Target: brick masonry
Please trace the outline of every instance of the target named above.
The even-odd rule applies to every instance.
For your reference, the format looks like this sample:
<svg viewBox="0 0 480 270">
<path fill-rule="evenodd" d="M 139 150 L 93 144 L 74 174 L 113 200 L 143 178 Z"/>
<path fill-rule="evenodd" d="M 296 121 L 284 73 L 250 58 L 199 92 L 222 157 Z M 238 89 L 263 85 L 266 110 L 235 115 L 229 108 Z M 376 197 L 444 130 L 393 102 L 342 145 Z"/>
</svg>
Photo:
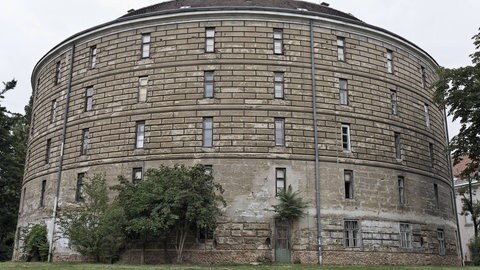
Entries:
<svg viewBox="0 0 480 270">
<path fill-rule="evenodd" d="M 186 251 L 186 260 L 192 262 L 249 262 L 274 260 L 274 226 L 271 205 L 275 204 L 275 168 L 287 168 L 286 182 L 301 192 L 310 207 L 306 216 L 294 224 L 292 234 L 292 262 L 319 263 L 319 256 L 316 237 L 314 135 L 309 20 L 284 13 L 272 15 L 251 13 L 239 14 L 223 11 L 206 19 L 200 15 L 185 13 L 175 15 L 175 19 L 164 17 L 153 17 L 141 24 L 135 21 L 90 32 L 75 40 L 74 59 L 59 203 L 60 208 L 74 204 L 77 173 L 90 174 L 105 172 L 112 186 L 118 174 L 131 178 L 132 168 L 141 167 L 145 169 L 177 163 L 191 165 L 199 163 L 213 165 L 215 179 L 224 186 L 227 205 L 215 234 L 216 245 L 190 246 Z M 317 119 L 320 167 L 321 227 L 323 264 L 455 264 L 459 262 L 446 156 L 443 152 L 446 140 L 442 112 L 432 102 L 433 90 L 422 86 L 421 67 L 425 67 L 427 85 L 435 80 L 436 63 L 422 51 L 383 32 L 374 32 L 317 17 L 314 21 L 314 39 Z M 51 218 L 57 177 L 68 82 L 71 44 L 67 42 L 41 60 L 34 71 L 33 131 L 29 142 L 19 227 Z M 360 248 L 344 248 L 343 219 L 359 219 L 362 243 Z M 399 248 L 399 222 L 409 222 L 414 230 L 414 246 L 411 251 Z M 56 241 L 54 258 L 60 260 L 82 260 L 69 248 L 67 240 Z M 213 117 L 213 148 L 202 148 L 202 121 L 204 117 Z M 354 171 L 354 199 L 344 199 L 343 169 Z M 285 147 L 275 146 L 274 118 L 285 118 Z M 273 28 L 283 28 L 284 55 L 273 55 Z M 204 71 L 214 71 L 214 98 L 203 98 Z M 350 124 L 352 151 L 342 151 L 340 129 L 342 123 Z M 284 72 L 284 99 L 274 99 L 274 72 Z M 215 53 L 205 53 L 205 27 L 215 27 Z M 145 146 L 135 150 L 136 121 L 145 121 Z M 140 58 L 141 36 L 146 33 L 151 35 L 150 58 Z M 138 79 L 148 75 L 147 101 L 138 103 Z M 347 79 L 349 105 L 339 105 L 339 79 Z M 438 255 L 438 242 L 435 234 L 438 227 L 445 230 L 446 255 Z M 406 203 L 399 206 L 397 176 L 405 177 Z M 337 61 L 337 36 L 345 38 L 346 62 Z M 80 155 L 82 129 L 89 129 L 90 135 L 87 155 Z M 147 257 L 152 263 L 166 261 L 160 254 L 165 251 L 152 248 Z M 394 131 L 401 134 L 402 160 L 395 157 Z M 92 111 L 85 111 L 86 87 L 94 88 Z M 398 115 L 391 114 L 390 90 L 396 90 L 398 97 Z M 386 72 L 386 49 L 393 50 L 394 74 Z M 90 46 L 98 48 L 96 68 L 89 68 Z M 123 254 L 122 261 L 136 262 L 138 250 L 133 249 Z M 47 180 L 44 207 L 39 207 L 41 180 Z M 50 158 L 45 162 L 46 140 L 52 139 Z M 430 125 L 426 127 L 424 104 L 429 104 Z M 54 83 L 56 62 L 60 62 L 59 84 Z M 55 121 L 51 122 L 51 103 L 57 101 Z M 433 187 L 437 183 L 440 199 L 437 205 Z M 433 165 L 428 144 L 433 143 Z M 19 241 L 15 257 L 20 257 Z"/>
</svg>

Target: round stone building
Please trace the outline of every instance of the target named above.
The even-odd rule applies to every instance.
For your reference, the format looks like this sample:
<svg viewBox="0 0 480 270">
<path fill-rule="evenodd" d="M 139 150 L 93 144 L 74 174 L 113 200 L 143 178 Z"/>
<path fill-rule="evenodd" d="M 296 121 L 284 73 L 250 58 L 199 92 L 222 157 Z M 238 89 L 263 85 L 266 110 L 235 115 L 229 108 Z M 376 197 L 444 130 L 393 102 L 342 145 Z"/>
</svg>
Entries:
<svg viewBox="0 0 480 270">
<path fill-rule="evenodd" d="M 349 14 L 330 8 L 326 3 L 318 4 L 289 0 L 177 0 L 130 11 L 120 18 L 73 35 L 49 51 L 35 66 L 32 76 L 34 99 L 31 128 L 17 231 L 36 223 L 47 224 L 52 260 L 83 260 L 61 235 L 57 220 L 60 209 L 77 205 L 81 198 L 83 181 L 96 173 L 105 173 L 110 186 L 116 184 L 118 174 L 140 182 L 146 170 L 164 165 L 205 165 L 225 190 L 224 196 L 227 202 L 214 233 L 190 238 L 185 250 L 185 260 L 194 263 L 204 262 L 241 263 L 262 261 L 334 264 L 458 264 L 462 261 L 459 249 L 449 161 L 444 151 L 447 139 L 444 113 L 432 101 L 433 91 L 429 86 L 436 78 L 437 62 L 421 48 L 394 33 L 366 23 Z M 287 227 L 274 221 L 272 205 L 278 203 L 277 192 L 290 185 L 300 193 L 309 206 L 304 217 Z M 146 250 L 146 263 L 168 262 L 163 247 L 153 245 Z M 122 253 L 121 261 L 139 262 L 140 249 L 132 248 Z M 23 242 L 16 240 L 15 259 L 20 259 Z"/>
</svg>

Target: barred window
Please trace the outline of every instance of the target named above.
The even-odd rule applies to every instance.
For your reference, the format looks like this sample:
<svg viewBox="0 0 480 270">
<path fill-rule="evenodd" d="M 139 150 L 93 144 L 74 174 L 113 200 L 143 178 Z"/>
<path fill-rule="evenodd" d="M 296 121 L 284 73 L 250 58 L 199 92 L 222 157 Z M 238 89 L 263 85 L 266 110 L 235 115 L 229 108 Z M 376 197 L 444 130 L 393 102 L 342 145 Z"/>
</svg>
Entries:
<svg viewBox="0 0 480 270">
<path fill-rule="evenodd" d="M 278 99 L 283 99 L 284 97 L 284 73 L 282 72 L 274 72 L 274 97 Z"/>
<path fill-rule="evenodd" d="M 445 255 L 445 249 L 446 251 L 445 244 L 445 239 L 444 230 L 442 229 L 438 229 L 437 232 L 437 237 L 439 244 L 439 254 L 441 255 Z"/>
<path fill-rule="evenodd" d="M 274 48 L 274 54 L 283 54 L 283 29 L 273 29 Z"/>
<path fill-rule="evenodd" d="M 215 28 L 206 28 L 205 31 L 205 52 L 209 53 L 210 52 L 214 52 L 215 50 Z"/>
<path fill-rule="evenodd" d="M 360 246 L 360 242 L 359 238 L 360 235 L 359 230 L 358 221 L 352 220 L 345 220 L 344 223 L 344 233 L 345 247 L 358 247 Z"/>
<path fill-rule="evenodd" d="M 150 34 L 143 34 L 142 37 L 142 41 L 141 52 L 142 58 L 149 58 L 150 52 L 150 46 L 151 38 Z"/>
<path fill-rule="evenodd" d="M 204 97 L 207 98 L 213 98 L 214 96 L 214 71 L 205 71 L 204 74 Z"/>
<path fill-rule="evenodd" d="M 337 57 L 339 61 L 345 61 L 345 38 L 343 37 L 337 37 Z"/>
<path fill-rule="evenodd" d="M 213 118 L 211 117 L 205 117 L 203 120 L 203 147 L 209 147 L 207 148 L 213 147 Z"/>
<path fill-rule="evenodd" d="M 285 119 L 283 118 L 275 118 L 274 123 L 275 121 L 275 145 L 278 146 L 284 146 L 285 144 Z"/>
<path fill-rule="evenodd" d="M 411 225 L 407 223 L 400 223 L 400 246 L 403 248 L 412 248 L 412 234 Z"/>
<path fill-rule="evenodd" d="M 135 148 L 143 148 L 144 146 L 145 128 L 145 123 L 144 121 L 140 121 L 136 123 L 136 133 Z"/>
</svg>

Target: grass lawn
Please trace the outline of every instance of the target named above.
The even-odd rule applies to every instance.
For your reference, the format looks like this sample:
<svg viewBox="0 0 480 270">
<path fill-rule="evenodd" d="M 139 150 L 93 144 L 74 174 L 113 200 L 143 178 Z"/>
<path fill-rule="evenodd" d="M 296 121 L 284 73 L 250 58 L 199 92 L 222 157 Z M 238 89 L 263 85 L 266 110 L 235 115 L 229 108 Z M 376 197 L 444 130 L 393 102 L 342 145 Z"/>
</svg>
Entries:
<svg viewBox="0 0 480 270">
<path fill-rule="evenodd" d="M 347 269 L 356 269 L 361 270 L 365 269 L 378 270 L 420 270 L 424 269 L 429 270 L 436 270 L 469 269 L 480 269 L 477 267 L 463 267 L 465 268 L 446 266 L 331 266 L 325 265 L 321 266 L 317 265 L 301 265 L 297 264 L 281 265 L 267 264 L 269 265 L 128 265 L 116 264 L 112 265 L 100 264 L 61 263 L 54 263 L 50 264 L 46 263 L 17 263 L 7 262 L 5 263 L 0 263 L 0 269 L 4 270 L 13 269 L 25 269 L 56 270 L 72 269 L 75 270 L 96 270 L 111 269 L 134 270 L 139 270 L 143 269 L 150 270 L 203 270 L 211 269 L 224 270 L 245 270 L 250 269 L 257 270 L 295 270 L 332 269 L 346 270 Z"/>
</svg>

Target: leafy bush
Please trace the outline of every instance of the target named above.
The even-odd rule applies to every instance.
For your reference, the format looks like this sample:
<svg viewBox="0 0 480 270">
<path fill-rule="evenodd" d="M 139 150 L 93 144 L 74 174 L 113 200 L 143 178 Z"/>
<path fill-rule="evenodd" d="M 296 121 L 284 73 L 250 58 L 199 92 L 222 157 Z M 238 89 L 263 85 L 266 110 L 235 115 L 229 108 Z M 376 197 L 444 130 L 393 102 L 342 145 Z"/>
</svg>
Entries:
<svg viewBox="0 0 480 270">
<path fill-rule="evenodd" d="M 276 213 L 275 218 L 279 221 L 293 221 L 300 218 L 304 215 L 304 211 L 308 205 L 299 195 L 299 191 L 293 192 L 292 187 L 289 185 L 287 189 L 283 190 L 278 193 L 278 197 L 280 201 L 277 205 L 273 205 L 274 210 Z"/>
<path fill-rule="evenodd" d="M 49 245 L 47 238 L 47 233 L 46 226 L 41 224 L 37 224 L 32 226 L 25 238 L 24 246 L 23 248 L 25 253 L 25 257 L 26 261 L 46 261 L 48 257 Z"/>
<path fill-rule="evenodd" d="M 475 265 L 480 265 L 480 237 L 476 237 L 476 238 L 471 239 L 468 245 L 470 250 L 472 259 L 472 263 Z"/>
</svg>

